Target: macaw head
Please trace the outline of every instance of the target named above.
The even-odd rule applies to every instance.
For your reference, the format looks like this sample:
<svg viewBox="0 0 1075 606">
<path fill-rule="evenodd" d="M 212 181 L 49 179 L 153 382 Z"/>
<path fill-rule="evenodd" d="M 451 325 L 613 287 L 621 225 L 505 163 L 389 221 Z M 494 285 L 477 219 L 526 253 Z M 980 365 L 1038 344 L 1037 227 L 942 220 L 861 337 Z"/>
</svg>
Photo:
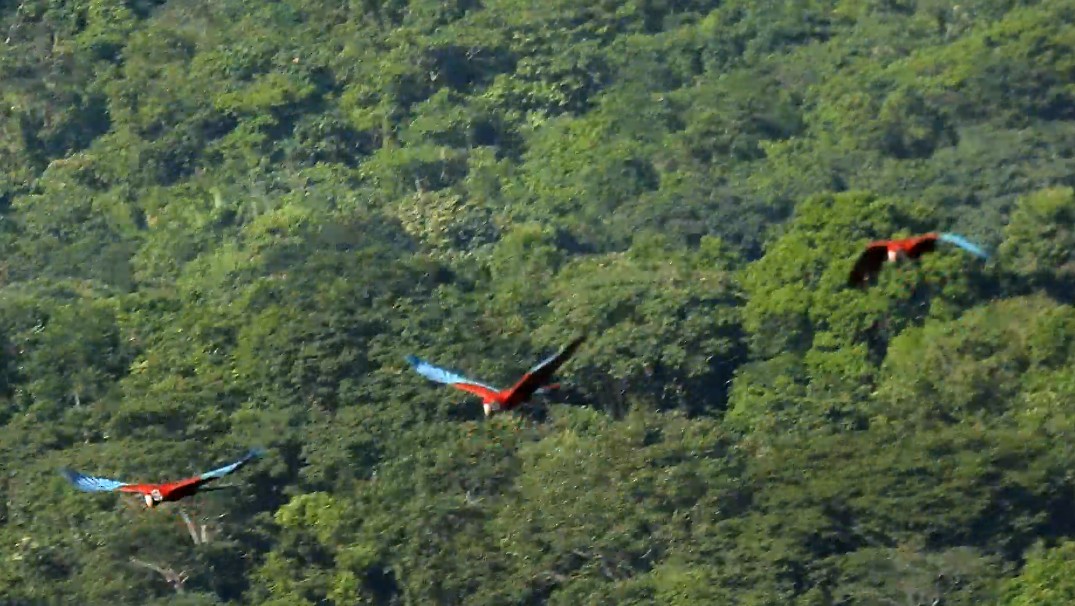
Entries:
<svg viewBox="0 0 1075 606">
<path fill-rule="evenodd" d="M 888 252 L 888 262 L 896 262 L 901 261 L 906 258 L 906 253 L 901 249 L 897 249 L 889 248 L 887 252 Z"/>
<path fill-rule="evenodd" d="M 490 416 L 495 412 L 496 412 L 502 409 L 499 403 L 494 401 L 483 401 L 483 407 L 486 418 Z"/>
<path fill-rule="evenodd" d="M 145 501 L 148 508 L 155 508 L 162 500 L 161 492 L 157 489 L 153 489 L 150 493 L 144 494 Z"/>
</svg>

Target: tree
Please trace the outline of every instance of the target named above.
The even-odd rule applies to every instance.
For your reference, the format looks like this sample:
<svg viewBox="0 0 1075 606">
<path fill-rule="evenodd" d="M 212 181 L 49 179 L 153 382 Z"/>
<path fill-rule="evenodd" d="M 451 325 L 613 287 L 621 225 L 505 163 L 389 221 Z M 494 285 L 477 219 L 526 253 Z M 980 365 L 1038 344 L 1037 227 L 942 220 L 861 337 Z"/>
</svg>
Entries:
<svg viewBox="0 0 1075 606">
<path fill-rule="evenodd" d="M 1075 587 L 1071 580 L 1070 569 L 1075 550 L 1075 545 L 1070 541 L 1062 541 L 1055 546 L 1048 548 L 1040 544 L 1028 553 L 1026 563 L 1018 576 L 1009 580 L 1004 587 L 1002 603 L 1008 606 L 1048 606 L 1064 604 L 1075 597 Z"/>
<path fill-rule="evenodd" d="M 1014 279 L 1031 287 L 1044 288 L 1067 301 L 1072 301 L 1073 293 L 1070 288 L 1071 279 L 1075 274 L 1075 232 L 1071 227 L 1075 218 L 1075 190 L 1069 187 L 1041 190 L 1020 199 L 1004 232 L 1005 239 L 999 250 Z"/>
</svg>

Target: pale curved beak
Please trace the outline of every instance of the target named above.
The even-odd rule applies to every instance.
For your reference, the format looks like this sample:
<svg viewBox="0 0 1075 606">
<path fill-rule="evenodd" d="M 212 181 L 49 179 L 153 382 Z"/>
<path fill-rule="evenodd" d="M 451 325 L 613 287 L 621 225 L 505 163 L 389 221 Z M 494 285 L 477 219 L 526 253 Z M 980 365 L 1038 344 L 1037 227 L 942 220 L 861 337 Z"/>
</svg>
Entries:
<svg viewBox="0 0 1075 606">
<path fill-rule="evenodd" d="M 144 498 L 144 499 L 148 508 L 153 508 L 156 504 L 151 495 L 145 493 Z"/>
</svg>

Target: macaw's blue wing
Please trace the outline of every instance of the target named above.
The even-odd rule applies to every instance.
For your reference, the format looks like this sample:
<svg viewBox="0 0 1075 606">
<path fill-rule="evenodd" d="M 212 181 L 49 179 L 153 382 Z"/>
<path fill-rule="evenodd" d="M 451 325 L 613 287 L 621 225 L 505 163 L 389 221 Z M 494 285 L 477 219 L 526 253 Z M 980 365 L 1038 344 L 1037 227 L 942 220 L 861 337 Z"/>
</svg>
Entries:
<svg viewBox="0 0 1075 606">
<path fill-rule="evenodd" d="M 214 470 L 202 474 L 197 478 L 203 482 L 219 478 L 234 472 L 252 460 L 263 456 L 265 452 L 263 449 L 256 448 L 251 450 L 239 460 Z"/>
<path fill-rule="evenodd" d="M 988 259 L 989 255 L 979 246 L 969 241 L 965 238 L 957 234 L 951 233 L 943 233 L 938 237 L 944 241 L 953 244 L 982 259 Z"/>
<path fill-rule="evenodd" d="M 468 378 L 443 368 L 435 366 L 413 355 L 407 355 L 406 360 L 414 369 L 418 373 L 426 378 L 435 382 L 454 386 L 469 385 L 475 386 L 491 392 L 495 392 L 499 391 L 497 388 Z"/>
<path fill-rule="evenodd" d="M 128 483 L 100 477 L 88 476 L 64 467 L 60 472 L 73 486 L 79 490 L 87 492 L 109 492 L 114 491 L 130 484 Z"/>
</svg>

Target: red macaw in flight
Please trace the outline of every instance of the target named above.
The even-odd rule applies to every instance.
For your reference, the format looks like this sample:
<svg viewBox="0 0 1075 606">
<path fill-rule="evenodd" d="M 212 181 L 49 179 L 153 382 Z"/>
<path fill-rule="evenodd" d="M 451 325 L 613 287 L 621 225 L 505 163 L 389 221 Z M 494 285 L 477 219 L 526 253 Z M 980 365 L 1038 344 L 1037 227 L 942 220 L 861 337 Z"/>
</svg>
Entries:
<svg viewBox="0 0 1075 606">
<path fill-rule="evenodd" d="M 559 388 L 559 384 L 547 384 L 558 368 L 570 358 L 587 337 L 581 336 L 571 342 L 557 353 L 543 360 L 533 367 L 510 388 L 501 389 L 469 379 L 453 372 L 433 365 L 413 355 L 406 356 L 407 362 L 421 375 L 435 382 L 450 385 L 456 388 L 481 397 L 484 412 L 487 417 L 498 411 L 511 410 L 528 401 L 532 395 L 546 393 L 550 390 Z"/>
<path fill-rule="evenodd" d="M 949 233 L 929 233 L 924 235 L 896 240 L 887 240 L 871 242 L 857 260 L 850 274 L 848 284 L 853 287 L 863 287 L 876 278 L 886 262 L 897 262 L 907 259 L 916 260 L 924 254 L 935 250 L 938 240 L 951 243 L 983 259 L 988 259 L 988 254 L 980 247 L 970 242 L 961 236 Z"/>
<path fill-rule="evenodd" d="M 88 476 L 66 468 L 60 470 L 61 474 L 77 489 L 86 492 L 110 492 L 115 491 L 142 494 L 148 508 L 153 508 L 163 502 L 176 501 L 193 495 L 201 491 L 223 489 L 229 486 L 207 487 L 206 484 L 238 470 L 252 460 L 263 456 L 264 451 L 260 449 L 253 449 L 240 459 L 227 465 L 200 475 L 169 483 L 151 484 L 133 484 L 100 477 Z"/>
</svg>

